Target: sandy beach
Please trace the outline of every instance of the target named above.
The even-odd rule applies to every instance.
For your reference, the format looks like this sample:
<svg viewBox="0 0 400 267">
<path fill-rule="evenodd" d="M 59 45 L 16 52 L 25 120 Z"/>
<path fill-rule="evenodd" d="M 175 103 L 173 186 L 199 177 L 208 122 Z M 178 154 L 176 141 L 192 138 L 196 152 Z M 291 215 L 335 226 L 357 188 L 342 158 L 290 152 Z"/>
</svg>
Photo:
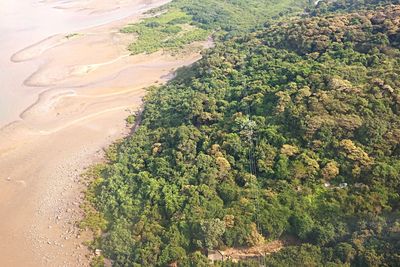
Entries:
<svg viewBox="0 0 400 267">
<path fill-rule="evenodd" d="M 86 167 L 102 160 L 103 149 L 129 132 L 124 119 L 138 109 L 145 94 L 145 87 L 166 82 L 177 68 L 191 64 L 201 57 L 198 51 L 173 56 L 167 53 L 159 52 L 149 55 L 130 56 L 126 48 L 134 39 L 133 35 L 122 34 L 118 31 L 122 26 L 139 20 L 145 11 L 168 2 L 164 0 L 128 0 L 124 1 L 88 0 L 84 1 L 41 1 L 40 5 L 48 5 L 55 10 L 100 18 L 114 11 L 123 11 L 113 18 L 103 19 L 99 23 L 70 34 L 62 31 L 52 34 L 15 51 L 9 58 L 13 68 L 25 68 L 18 77 L 22 81 L 21 88 L 30 97 L 15 106 L 22 107 L 16 120 L 9 120 L 0 130 L 0 218 L 0 266 L 88 266 L 88 258 L 92 253 L 81 243 L 89 238 L 88 234 L 80 232 L 74 224 L 82 215 L 79 205 L 82 201 L 84 185 L 79 177 Z M 204 44 L 195 44 L 200 49 Z M 7 119 L 16 117 L 11 114 Z"/>
</svg>

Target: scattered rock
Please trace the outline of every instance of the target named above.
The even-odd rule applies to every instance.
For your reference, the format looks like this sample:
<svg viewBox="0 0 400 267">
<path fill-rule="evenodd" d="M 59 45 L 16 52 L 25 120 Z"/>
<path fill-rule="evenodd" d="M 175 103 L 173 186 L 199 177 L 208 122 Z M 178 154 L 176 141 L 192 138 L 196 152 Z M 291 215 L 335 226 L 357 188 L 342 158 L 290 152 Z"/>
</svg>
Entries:
<svg viewBox="0 0 400 267">
<path fill-rule="evenodd" d="M 102 250 L 98 249 L 95 250 L 95 255 L 98 256 L 100 256 L 102 252 Z"/>
</svg>

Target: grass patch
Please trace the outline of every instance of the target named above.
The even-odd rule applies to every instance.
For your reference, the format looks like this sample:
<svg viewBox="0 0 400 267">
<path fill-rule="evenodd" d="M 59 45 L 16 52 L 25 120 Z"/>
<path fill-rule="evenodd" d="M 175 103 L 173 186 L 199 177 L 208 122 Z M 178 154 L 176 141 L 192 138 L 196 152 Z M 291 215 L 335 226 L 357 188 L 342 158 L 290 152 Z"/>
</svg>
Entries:
<svg viewBox="0 0 400 267">
<path fill-rule="evenodd" d="M 129 25 L 120 30 L 123 33 L 129 33 L 137 35 L 137 40 L 128 47 L 132 54 L 151 53 L 161 50 L 178 50 L 191 43 L 204 40 L 209 36 L 210 32 L 206 30 L 191 26 L 189 25 L 193 18 L 180 10 L 176 9 L 171 9 L 166 12 L 154 17 L 146 19 L 139 23 Z"/>
</svg>

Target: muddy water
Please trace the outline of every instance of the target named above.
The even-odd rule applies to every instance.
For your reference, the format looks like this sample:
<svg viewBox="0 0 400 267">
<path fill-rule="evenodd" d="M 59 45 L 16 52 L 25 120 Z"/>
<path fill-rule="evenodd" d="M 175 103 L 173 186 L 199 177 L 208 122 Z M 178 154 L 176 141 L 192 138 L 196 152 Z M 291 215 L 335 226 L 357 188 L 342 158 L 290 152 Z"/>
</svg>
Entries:
<svg viewBox="0 0 400 267">
<path fill-rule="evenodd" d="M 105 24 L 123 18 L 141 11 L 147 5 L 143 4 L 138 5 L 138 1 L 127 1 L 123 7 L 113 8 L 107 5 L 99 6 L 104 8 L 99 10 L 96 1 L 82 0 L 64 1 L 56 0 L 50 1 L 28 0 L 0 0 L 0 127 L 15 120 L 19 119 L 19 115 L 22 111 L 36 100 L 39 93 L 45 90 L 45 88 L 36 88 L 24 86 L 24 81 L 43 63 L 38 60 L 33 60 L 15 63 L 11 59 L 14 54 L 19 51 L 50 36 L 58 34 L 63 34 L 67 35 L 89 27 Z"/>
</svg>

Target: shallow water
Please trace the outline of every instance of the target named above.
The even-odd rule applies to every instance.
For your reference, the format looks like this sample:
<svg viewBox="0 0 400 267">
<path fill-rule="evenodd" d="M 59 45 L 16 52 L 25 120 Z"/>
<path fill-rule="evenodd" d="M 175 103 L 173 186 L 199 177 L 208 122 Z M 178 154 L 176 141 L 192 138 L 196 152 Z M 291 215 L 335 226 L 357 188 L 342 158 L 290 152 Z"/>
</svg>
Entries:
<svg viewBox="0 0 400 267">
<path fill-rule="evenodd" d="M 96 12 L 96 10 L 83 8 L 79 10 L 66 9 L 72 4 L 78 1 L 90 4 L 91 1 L 84 1 L 80 0 L 68 1 L 11 0 L 0 0 L 0 127 L 19 118 L 19 114 L 32 103 L 36 101 L 38 94 L 47 88 L 36 88 L 28 87 L 23 85 L 24 81 L 40 66 L 41 62 L 37 60 L 15 63 L 11 61 L 11 57 L 17 52 L 52 35 L 59 34 L 68 34 L 76 32 L 83 29 L 111 22 L 128 16 L 140 11 L 144 6 L 140 7 L 132 1 L 132 8 L 120 8 L 104 12 Z"/>
</svg>

